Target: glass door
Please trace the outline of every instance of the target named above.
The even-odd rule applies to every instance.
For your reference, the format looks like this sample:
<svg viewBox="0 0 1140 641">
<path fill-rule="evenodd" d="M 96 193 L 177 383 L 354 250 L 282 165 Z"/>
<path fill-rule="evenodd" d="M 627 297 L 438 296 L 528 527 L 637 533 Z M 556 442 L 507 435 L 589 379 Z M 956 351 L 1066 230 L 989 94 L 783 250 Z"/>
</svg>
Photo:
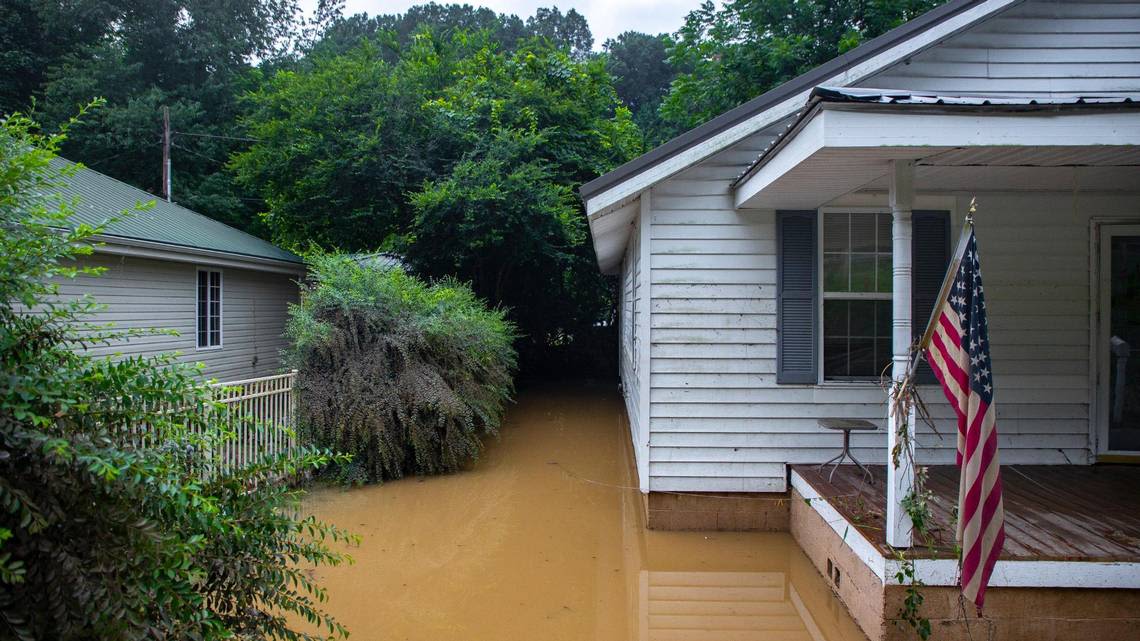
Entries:
<svg viewBox="0 0 1140 641">
<path fill-rule="evenodd" d="M 1099 454 L 1130 454 L 1140 452 L 1140 225 L 1103 226 L 1101 242 L 1099 338 L 1098 343 L 1100 419 Z"/>
</svg>

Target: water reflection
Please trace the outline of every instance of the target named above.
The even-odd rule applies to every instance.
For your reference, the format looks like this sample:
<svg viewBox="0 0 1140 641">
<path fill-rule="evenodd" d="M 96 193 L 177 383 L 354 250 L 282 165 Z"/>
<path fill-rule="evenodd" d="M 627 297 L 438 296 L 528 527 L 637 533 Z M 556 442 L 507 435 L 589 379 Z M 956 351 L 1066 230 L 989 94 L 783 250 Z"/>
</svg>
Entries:
<svg viewBox="0 0 1140 641">
<path fill-rule="evenodd" d="M 626 488 L 632 484 L 620 399 L 610 386 L 575 385 L 522 391 L 499 441 L 490 444 L 483 459 L 469 472 L 447 477 L 408 480 L 357 490 L 324 489 L 313 493 L 306 505 L 315 514 L 364 535 L 353 566 L 318 570 L 317 576 L 330 590 L 329 610 L 351 629 L 353 640 L 635 640 L 641 641 L 856 640 L 864 637 L 787 534 L 649 532 L 643 529 L 641 495 Z"/>
</svg>

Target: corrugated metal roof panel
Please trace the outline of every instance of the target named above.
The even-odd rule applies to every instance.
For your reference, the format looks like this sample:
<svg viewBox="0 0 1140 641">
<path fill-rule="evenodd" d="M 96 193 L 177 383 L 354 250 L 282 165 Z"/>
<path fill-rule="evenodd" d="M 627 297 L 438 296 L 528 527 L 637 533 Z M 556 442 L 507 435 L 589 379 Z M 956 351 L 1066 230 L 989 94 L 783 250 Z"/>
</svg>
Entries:
<svg viewBox="0 0 1140 641">
<path fill-rule="evenodd" d="M 786 137 L 793 134 L 799 125 L 815 115 L 821 103 L 844 103 L 870 105 L 922 105 L 938 107 L 995 109 L 1005 111 L 1026 111 L 1046 109 L 1067 110 L 1086 108 L 1111 108 L 1115 106 L 1128 109 L 1140 108 L 1140 94 L 1127 93 L 1096 96 L 1071 95 L 1067 96 L 987 95 L 947 95 L 911 91 L 868 88 L 819 86 L 813 89 L 807 103 L 796 119 L 789 122 L 786 127 L 731 183 L 734 188 L 743 182 L 763 163 L 773 154 Z"/>
<path fill-rule="evenodd" d="M 94 225 L 104 223 L 110 218 L 122 214 L 125 210 L 132 213 L 107 225 L 103 235 L 165 244 L 174 247 L 215 251 L 242 256 L 296 263 L 304 263 L 299 256 L 254 236 L 88 168 L 80 168 L 68 181 L 68 185 L 60 191 L 66 198 L 79 197 L 73 218 L 76 222 Z M 52 165 L 58 169 L 74 166 L 72 162 L 62 158 L 55 158 Z M 153 207 L 144 211 L 135 211 L 137 206 L 151 201 L 155 203 Z"/>
<path fill-rule="evenodd" d="M 902 90 L 889 90 L 869 88 L 831 87 L 821 86 L 813 90 L 811 99 L 823 102 L 839 102 L 889 104 L 978 106 L 1048 106 L 1128 104 L 1140 102 L 1140 94 L 1119 94 L 1099 96 L 1071 95 L 1067 96 L 969 95 L 950 95 Z"/>
</svg>

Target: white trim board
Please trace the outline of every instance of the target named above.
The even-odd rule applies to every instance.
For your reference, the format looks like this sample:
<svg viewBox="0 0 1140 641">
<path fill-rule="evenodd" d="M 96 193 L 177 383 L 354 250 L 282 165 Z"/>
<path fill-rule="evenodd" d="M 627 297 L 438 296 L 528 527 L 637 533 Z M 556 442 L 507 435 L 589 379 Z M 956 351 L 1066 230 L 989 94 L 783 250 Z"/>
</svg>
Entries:
<svg viewBox="0 0 1140 641">
<path fill-rule="evenodd" d="M 1012 115 L 1002 113 L 889 111 L 850 108 L 846 105 L 823 104 L 813 117 L 792 133 L 752 174 L 734 189 L 735 208 L 813 209 L 882 178 L 889 170 L 891 160 L 921 160 L 952 149 L 1008 147 L 1037 148 L 1043 147 L 1090 148 L 1140 146 L 1140 114 L 1134 112 L 1024 113 Z"/>
<path fill-rule="evenodd" d="M 586 204 L 587 213 L 592 217 L 625 198 L 632 196 L 717 153 L 748 136 L 778 122 L 803 107 L 811 93 L 814 86 L 794 95 L 766 110 L 621 182 L 589 199 Z M 860 81 L 927 48 L 956 33 L 1022 0 L 990 0 L 960 13 L 864 61 L 821 81 L 816 85 L 845 87 Z"/>
<path fill-rule="evenodd" d="M 1004 561 L 997 561 L 989 587 L 1117 589 L 1140 589 L 1140 562 L 1045 561 Z M 901 585 L 895 576 L 899 568 L 899 561 L 886 557 L 795 471 L 790 470 L 791 485 L 841 538 L 847 546 L 879 579 L 883 585 Z M 953 559 L 916 559 L 914 563 L 915 577 L 930 586 L 957 586 L 957 561 Z"/>
</svg>

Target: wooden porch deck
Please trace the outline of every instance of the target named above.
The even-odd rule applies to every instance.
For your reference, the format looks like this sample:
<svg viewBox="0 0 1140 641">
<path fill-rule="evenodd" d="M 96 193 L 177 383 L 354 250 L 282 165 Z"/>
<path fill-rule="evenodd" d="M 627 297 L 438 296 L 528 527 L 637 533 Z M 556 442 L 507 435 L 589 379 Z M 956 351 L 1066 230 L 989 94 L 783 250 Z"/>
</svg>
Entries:
<svg viewBox="0 0 1140 641">
<path fill-rule="evenodd" d="M 1007 536 L 1001 560 L 1109 561 L 1140 561 L 1140 466 L 1003 466 L 1002 471 Z M 875 482 L 868 484 L 854 465 L 839 466 L 832 483 L 827 480 L 830 467 L 819 473 L 816 465 L 797 465 L 792 468 L 886 556 L 892 555 L 884 536 L 886 466 L 870 466 Z M 951 511 L 957 502 L 958 470 L 955 466 L 931 466 L 927 486 L 933 493 L 934 541 L 927 547 L 917 541 L 910 555 L 914 557 L 954 558 L 955 531 Z"/>
</svg>

